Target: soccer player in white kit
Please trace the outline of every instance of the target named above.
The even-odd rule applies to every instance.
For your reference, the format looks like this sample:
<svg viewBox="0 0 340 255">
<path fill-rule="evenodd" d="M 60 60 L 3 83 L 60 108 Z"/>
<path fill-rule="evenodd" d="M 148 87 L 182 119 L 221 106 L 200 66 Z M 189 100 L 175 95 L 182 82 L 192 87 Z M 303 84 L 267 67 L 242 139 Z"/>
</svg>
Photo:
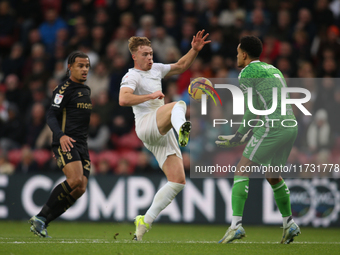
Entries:
<svg viewBox="0 0 340 255">
<path fill-rule="evenodd" d="M 168 181 L 156 194 L 152 203 L 145 215 L 140 215 L 135 218 L 136 231 L 135 234 L 135 240 L 140 241 L 145 233 L 150 230 L 152 223 L 163 209 L 167 207 L 179 192 L 184 188 L 185 182 L 185 176 L 181 152 L 178 145 L 186 146 L 188 142 L 191 125 L 185 118 L 186 109 L 186 105 L 184 101 L 175 102 L 164 104 L 164 95 L 162 92 L 161 79 L 165 77 L 182 73 L 189 68 L 202 48 L 211 41 L 206 41 L 208 33 L 204 35 L 204 29 L 193 36 L 191 44 L 192 48 L 181 58 L 175 64 L 169 64 L 153 63 L 153 51 L 149 39 L 145 37 L 131 37 L 129 40 L 129 49 L 132 55 L 134 62 L 134 68 L 129 69 L 127 73 L 122 79 L 119 97 L 119 104 L 122 106 L 132 106 L 135 117 L 136 131 L 137 135 L 143 142 L 146 148 L 152 152 L 156 158 Z M 178 144 L 172 128 L 174 128 L 179 136 Z"/>
</svg>

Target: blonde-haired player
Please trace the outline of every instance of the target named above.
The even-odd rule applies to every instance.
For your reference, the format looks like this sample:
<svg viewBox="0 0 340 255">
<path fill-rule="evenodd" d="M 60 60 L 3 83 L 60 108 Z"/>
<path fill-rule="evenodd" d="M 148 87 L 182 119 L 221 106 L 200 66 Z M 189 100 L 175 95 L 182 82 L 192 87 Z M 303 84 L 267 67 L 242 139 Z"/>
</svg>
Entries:
<svg viewBox="0 0 340 255">
<path fill-rule="evenodd" d="M 137 135 L 143 142 L 146 148 L 152 152 L 156 158 L 168 181 L 156 194 L 150 207 L 144 216 L 140 215 L 135 218 L 136 231 L 135 234 L 135 240 L 142 240 L 143 235 L 149 230 L 153 222 L 162 210 L 168 206 L 178 193 L 184 188 L 185 182 L 185 176 L 181 152 L 178 145 L 186 146 L 188 142 L 191 125 L 185 118 L 186 109 L 186 105 L 184 101 L 175 102 L 164 104 L 164 95 L 162 92 L 161 79 L 165 77 L 182 73 L 190 67 L 198 54 L 206 44 L 211 42 L 205 40 L 209 34 L 204 34 L 204 29 L 193 36 L 191 44 L 192 48 L 181 58 L 175 64 L 169 64 L 153 63 L 153 51 L 149 39 L 145 37 L 131 37 L 129 40 L 129 49 L 132 55 L 134 62 L 134 68 L 129 69 L 127 73 L 122 79 L 119 97 L 119 104 L 122 106 L 132 106 L 135 117 L 136 131 Z M 179 138 L 178 144 L 172 129 L 173 127 L 178 134 Z"/>
</svg>

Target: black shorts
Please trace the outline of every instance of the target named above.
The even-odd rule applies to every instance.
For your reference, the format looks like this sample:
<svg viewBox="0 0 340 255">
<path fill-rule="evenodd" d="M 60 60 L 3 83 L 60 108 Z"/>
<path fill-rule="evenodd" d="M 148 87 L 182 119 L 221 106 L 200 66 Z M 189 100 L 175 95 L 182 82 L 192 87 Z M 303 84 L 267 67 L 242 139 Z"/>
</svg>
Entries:
<svg viewBox="0 0 340 255">
<path fill-rule="evenodd" d="M 90 172 L 91 163 L 90 159 L 87 146 L 74 145 L 70 152 L 63 152 L 61 148 L 61 146 L 52 146 L 52 150 L 55 155 L 57 162 L 58 167 L 62 170 L 64 166 L 71 162 L 77 161 L 81 161 L 83 168 L 83 175 L 87 177 L 88 179 Z"/>
</svg>

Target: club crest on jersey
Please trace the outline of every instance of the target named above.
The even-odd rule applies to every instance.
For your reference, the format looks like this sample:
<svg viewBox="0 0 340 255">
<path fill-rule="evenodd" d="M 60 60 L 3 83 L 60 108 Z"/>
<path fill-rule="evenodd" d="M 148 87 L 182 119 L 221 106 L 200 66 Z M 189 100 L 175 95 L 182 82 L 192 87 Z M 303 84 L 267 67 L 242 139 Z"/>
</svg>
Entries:
<svg viewBox="0 0 340 255">
<path fill-rule="evenodd" d="M 56 94 L 55 98 L 54 99 L 54 103 L 56 104 L 60 104 L 61 103 L 64 96 L 59 94 Z"/>
</svg>

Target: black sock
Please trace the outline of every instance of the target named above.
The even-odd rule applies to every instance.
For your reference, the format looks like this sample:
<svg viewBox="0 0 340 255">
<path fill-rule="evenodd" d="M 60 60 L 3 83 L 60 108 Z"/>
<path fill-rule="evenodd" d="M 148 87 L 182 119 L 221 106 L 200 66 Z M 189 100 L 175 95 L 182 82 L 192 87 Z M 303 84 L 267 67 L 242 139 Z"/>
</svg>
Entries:
<svg viewBox="0 0 340 255">
<path fill-rule="evenodd" d="M 41 211 L 37 214 L 37 217 L 42 217 L 46 219 L 48 214 L 50 213 L 50 209 L 46 204 L 42 207 Z"/>
<path fill-rule="evenodd" d="M 53 211 L 55 207 L 57 207 L 59 203 L 60 203 L 65 199 L 67 195 L 69 195 L 72 190 L 72 189 L 69 185 L 66 180 L 65 181 L 56 186 L 52 192 L 48 200 L 41 210 L 37 216 L 48 218 L 46 217 Z"/>
<path fill-rule="evenodd" d="M 46 221 L 45 223 L 47 224 L 55 219 L 61 215 L 65 212 L 66 212 L 69 207 L 70 207 L 75 203 L 76 199 L 75 199 L 70 195 L 69 195 L 61 201 L 54 209 L 54 210 L 50 212 L 47 216 Z"/>
</svg>

